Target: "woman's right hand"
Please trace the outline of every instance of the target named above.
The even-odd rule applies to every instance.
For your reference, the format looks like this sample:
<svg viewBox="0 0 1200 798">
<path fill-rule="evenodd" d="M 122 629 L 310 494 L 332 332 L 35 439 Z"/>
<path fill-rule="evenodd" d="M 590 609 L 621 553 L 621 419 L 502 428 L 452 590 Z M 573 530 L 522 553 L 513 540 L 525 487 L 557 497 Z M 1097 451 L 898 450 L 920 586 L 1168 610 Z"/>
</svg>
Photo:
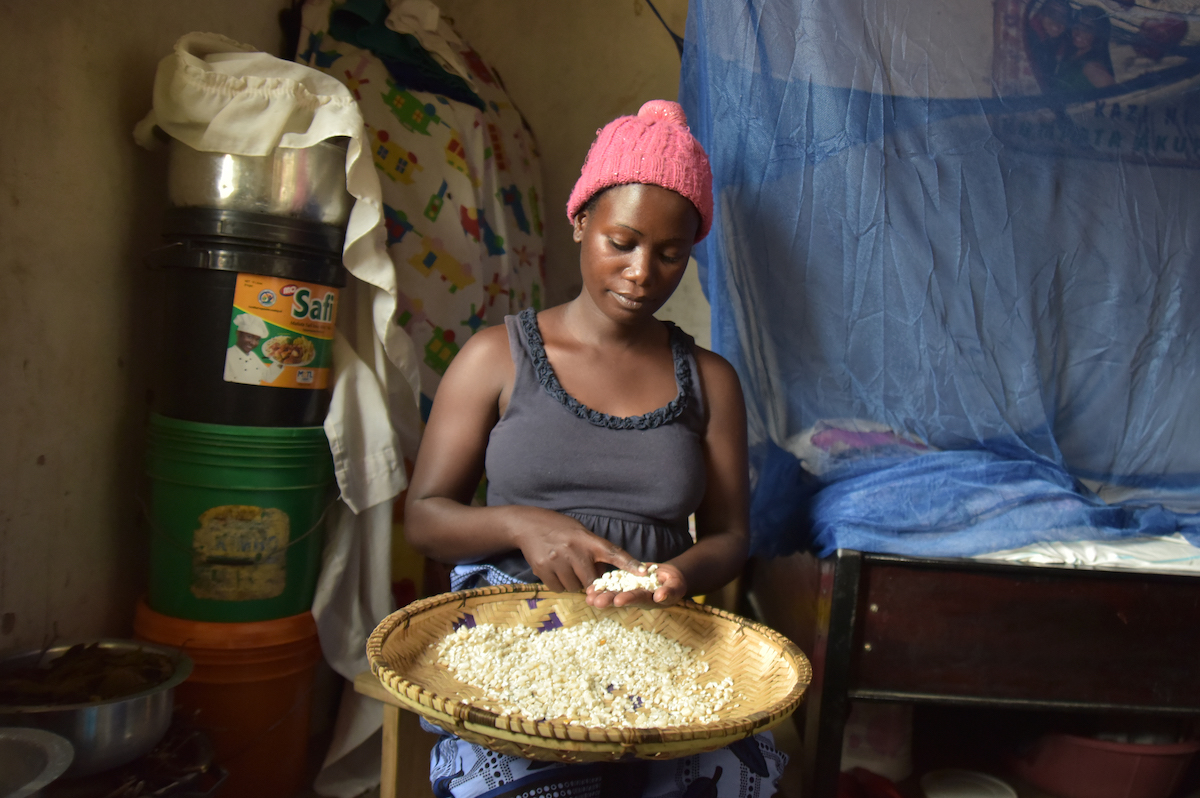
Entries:
<svg viewBox="0 0 1200 798">
<path fill-rule="evenodd" d="M 519 529 L 513 536 L 514 544 L 520 549 L 536 577 L 554 592 L 577 592 L 592 584 L 602 571 L 595 564 L 601 561 L 627 571 L 643 573 L 643 564 L 616 545 L 592 533 L 576 520 L 560 513 L 536 507 L 510 507 L 517 517 L 509 521 Z"/>
</svg>

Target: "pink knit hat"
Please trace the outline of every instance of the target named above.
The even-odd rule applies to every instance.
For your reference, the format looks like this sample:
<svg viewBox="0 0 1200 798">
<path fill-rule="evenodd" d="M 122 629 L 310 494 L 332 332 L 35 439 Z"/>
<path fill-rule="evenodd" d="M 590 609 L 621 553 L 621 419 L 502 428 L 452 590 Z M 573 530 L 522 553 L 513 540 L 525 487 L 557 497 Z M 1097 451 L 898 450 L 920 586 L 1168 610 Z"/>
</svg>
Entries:
<svg viewBox="0 0 1200 798">
<path fill-rule="evenodd" d="M 691 201 L 701 215 L 701 222 L 695 241 L 699 242 L 709 232 L 713 215 L 712 178 L 710 164 L 702 146 L 690 133 L 684 111 L 677 102 L 653 99 L 643 105 L 636 116 L 620 116 L 598 131 L 567 204 L 567 216 L 571 222 L 596 193 L 611 186 L 634 183 L 653 184 L 672 190 Z"/>
</svg>

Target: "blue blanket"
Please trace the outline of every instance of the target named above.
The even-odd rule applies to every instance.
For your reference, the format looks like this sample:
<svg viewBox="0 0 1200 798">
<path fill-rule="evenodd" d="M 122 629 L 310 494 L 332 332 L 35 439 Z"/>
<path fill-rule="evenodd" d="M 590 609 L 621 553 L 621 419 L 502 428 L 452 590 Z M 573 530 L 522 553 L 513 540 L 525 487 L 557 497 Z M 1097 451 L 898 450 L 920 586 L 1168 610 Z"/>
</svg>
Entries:
<svg viewBox="0 0 1200 798">
<path fill-rule="evenodd" d="M 1155 505 L 1108 505 L 1057 464 L 1031 455 L 987 449 L 939 451 L 853 460 L 824 474 L 820 480 L 804 471 L 799 461 L 780 447 L 768 443 L 764 476 L 756 485 L 752 507 L 752 548 L 755 554 L 770 557 L 807 549 L 823 557 L 841 548 L 883 553 L 954 557 L 969 556 L 1055 540 L 1108 540 L 1180 533 L 1200 547 L 1200 514 L 1176 513 Z"/>
</svg>

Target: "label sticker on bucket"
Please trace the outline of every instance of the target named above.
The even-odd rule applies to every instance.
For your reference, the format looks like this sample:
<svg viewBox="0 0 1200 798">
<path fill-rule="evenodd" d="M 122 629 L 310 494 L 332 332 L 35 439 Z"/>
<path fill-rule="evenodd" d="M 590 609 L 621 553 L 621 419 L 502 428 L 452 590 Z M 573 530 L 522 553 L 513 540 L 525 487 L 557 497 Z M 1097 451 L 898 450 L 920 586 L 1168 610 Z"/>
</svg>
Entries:
<svg viewBox="0 0 1200 798">
<path fill-rule="evenodd" d="M 241 505 L 224 505 L 210 508 L 199 517 L 200 527 L 193 532 L 191 592 L 196 598 L 223 601 L 241 601 L 273 598 L 282 594 L 286 586 L 286 555 L 290 534 L 289 516 L 280 509 Z"/>
<path fill-rule="evenodd" d="M 330 286 L 262 275 L 239 273 L 236 285 L 227 346 L 224 381 L 237 383 L 306 389 L 325 389 L 329 384 L 338 289 Z"/>
</svg>

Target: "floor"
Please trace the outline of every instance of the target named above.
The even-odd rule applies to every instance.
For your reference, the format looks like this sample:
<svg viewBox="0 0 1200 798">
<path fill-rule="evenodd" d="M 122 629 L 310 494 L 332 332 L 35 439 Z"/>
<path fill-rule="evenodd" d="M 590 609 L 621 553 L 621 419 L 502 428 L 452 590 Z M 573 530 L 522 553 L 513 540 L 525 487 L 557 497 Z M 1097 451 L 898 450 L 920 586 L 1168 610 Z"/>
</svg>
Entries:
<svg viewBox="0 0 1200 798">
<path fill-rule="evenodd" d="M 1010 785 L 1020 798 L 1057 798 L 1018 777 L 1013 765 L 1014 754 L 1045 732 L 1056 731 L 1087 736 L 1112 721 L 1134 728 L 1140 723 L 1147 723 L 1146 729 L 1163 722 L 1175 732 L 1187 734 L 1188 721 L 1099 714 L 934 706 L 917 704 L 914 713 L 912 740 L 913 775 L 898 785 L 904 798 L 924 798 L 919 777 L 935 769 L 964 769 L 977 771 L 999 778 Z M 1200 798 L 1200 761 L 1195 760 L 1172 798 Z M 1123 795 L 1121 789 L 1114 789 L 1109 795 Z M 1131 786 L 1127 795 L 1138 795 L 1137 790 Z M 1118 765 L 1115 774 L 1123 769 Z"/>
</svg>

